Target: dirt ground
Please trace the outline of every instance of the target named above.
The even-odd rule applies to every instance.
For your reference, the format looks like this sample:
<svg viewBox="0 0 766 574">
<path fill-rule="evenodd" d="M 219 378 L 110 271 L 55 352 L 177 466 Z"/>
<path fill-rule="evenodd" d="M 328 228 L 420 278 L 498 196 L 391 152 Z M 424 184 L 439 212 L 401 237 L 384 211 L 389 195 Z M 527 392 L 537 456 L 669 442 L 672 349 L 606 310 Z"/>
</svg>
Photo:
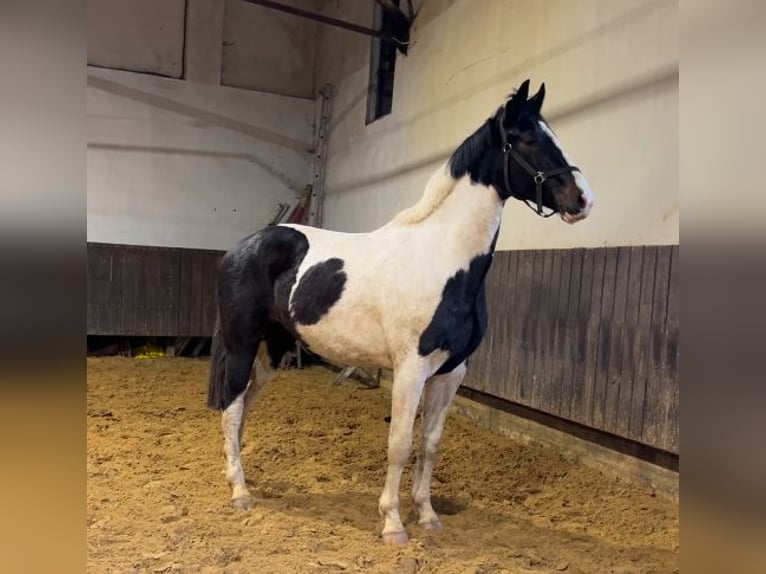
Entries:
<svg viewBox="0 0 766 574">
<path fill-rule="evenodd" d="M 454 413 L 447 420 L 441 456 L 433 482 L 434 505 L 446 528 L 435 533 L 418 528 L 409 502 L 410 468 L 406 469 L 401 496 L 410 542 L 397 548 L 380 544 L 377 502 L 385 477 L 388 395 L 385 389 L 369 390 L 352 380 L 333 387 L 334 372 L 320 368 L 286 371 L 261 393 L 244 432 L 244 471 L 258 500 L 251 511 L 236 510 L 229 505 L 229 489 L 224 476 L 220 416 L 205 407 L 207 361 L 192 359 L 88 358 L 88 536 L 89 572 L 321 573 L 346 572 L 407 574 L 422 573 L 666 573 L 679 572 L 677 503 L 564 460 L 555 449 L 520 444 L 481 428 Z"/>
</svg>

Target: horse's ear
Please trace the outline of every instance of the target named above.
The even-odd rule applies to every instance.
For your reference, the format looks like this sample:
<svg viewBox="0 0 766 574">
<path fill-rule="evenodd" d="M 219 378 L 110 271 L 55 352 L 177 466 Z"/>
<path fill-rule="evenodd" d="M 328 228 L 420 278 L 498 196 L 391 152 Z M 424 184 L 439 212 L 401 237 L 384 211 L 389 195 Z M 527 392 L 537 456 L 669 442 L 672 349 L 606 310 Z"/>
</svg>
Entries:
<svg viewBox="0 0 766 574">
<path fill-rule="evenodd" d="M 506 128 L 512 127 L 519 115 L 524 109 L 527 104 L 528 93 L 530 81 L 529 78 L 522 83 L 518 89 L 506 103 L 505 106 L 506 110 L 504 118 L 505 119 L 504 123 Z"/>
<path fill-rule="evenodd" d="M 523 103 L 527 100 L 528 96 L 530 81 L 529 79 L 526 79 L 520 86 L 515 95 L 513 99 Z"/>
<path fill-rule="evenodd" d="M 530 111 L 536 114 L 539 114 L 542 107 L 545 95 L 545 83 L 543 82 L 540 87 L 537 93 L 528 100 L 528 104 Z"/>
</svg>

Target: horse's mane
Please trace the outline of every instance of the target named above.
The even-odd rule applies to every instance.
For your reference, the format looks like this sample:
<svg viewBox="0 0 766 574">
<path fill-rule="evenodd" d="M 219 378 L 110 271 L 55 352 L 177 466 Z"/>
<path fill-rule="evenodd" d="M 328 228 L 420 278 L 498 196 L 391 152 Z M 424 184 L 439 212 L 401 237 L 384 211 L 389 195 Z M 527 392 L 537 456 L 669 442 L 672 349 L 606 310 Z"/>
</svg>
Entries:
<svg viewBox="0 0 766 574">
<path fill-rule="evenodd" d="M 488 120 L 459 146 L 451 156 L 446 164 L 441 165 L 431 176 L 419 201 L 411 207 L 405 209 L 396 215 L 391 223 L 406 224 L 413 224 L 424 220 L 434 212 L 452 192 L 463 177 L 470 174 L 472 182 L 488 183 L 492 175 L 490 166 L 482 164 L 481 160 L 491 144 L 491 120 Z"/>
<path fill-rule="evenodd" d="M 392 222 L 404 225 L 417 223 L 425 219 L 435 211 L 451 193 L 459 181 L 452 177 L 448 165 L 442 164 L 431 176 L 427 183 L 423 194 L 417 203 L 403 210 L 396 215 Z"/>
<path fill-rule="evenodd" d="M 492 119 L 488 120 L 461 144 L 455 151 L 449 161 L 450 172 L 453 178 L 459 179 L 466 175 L 470 175 L 472 183 L 478 182 L 486 185 L 491 182 L 493 167 L 490 163 L 483 161 L 492 145 Z"/>
</svg>

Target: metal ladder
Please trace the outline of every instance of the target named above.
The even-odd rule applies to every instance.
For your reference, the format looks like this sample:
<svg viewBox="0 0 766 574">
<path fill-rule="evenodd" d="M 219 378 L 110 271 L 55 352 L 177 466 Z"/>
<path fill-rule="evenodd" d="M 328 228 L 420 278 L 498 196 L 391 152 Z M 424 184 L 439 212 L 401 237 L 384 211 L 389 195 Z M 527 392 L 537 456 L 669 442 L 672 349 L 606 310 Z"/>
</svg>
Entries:
<svg viewBox="0 0 766 574">
<path fill-rule="evenodd" d="M 316 128 L 314 143 L 314 155 L 312 173 L 311 193 L 307 225 L 321 228 L 323 212 L 327 137 L 327 128 L 329 120 L 331 106 L 332 86 L 328 83 L 319 91 L 315 115 Z M 380 387 L 381 368 L 377 372 L 377 376 L 373 377 L 365 370 L 357 367 L 347 366 L 339 373 L 333 383 L 337 385 L 344 380 L 349 378 L 357 371 L 363 373 L 366 387 L 375 388 Z M 302 367 L 300 342 L 296 342 L 297 363 L 298 369 Z"/>
<path fill-rule="evenodd" d="M 314 152 L 312 186 L 307 222 L 309 226 L 321 227 L 322 222 L 324 195 L 324 188 L 326 159 L 327 125 L 329 121 L 332 88 L 331 84 L 326 84 L 319 92 L 316 105 L 315 120 L 316 129 L 314 143 Z"/>
</svg>

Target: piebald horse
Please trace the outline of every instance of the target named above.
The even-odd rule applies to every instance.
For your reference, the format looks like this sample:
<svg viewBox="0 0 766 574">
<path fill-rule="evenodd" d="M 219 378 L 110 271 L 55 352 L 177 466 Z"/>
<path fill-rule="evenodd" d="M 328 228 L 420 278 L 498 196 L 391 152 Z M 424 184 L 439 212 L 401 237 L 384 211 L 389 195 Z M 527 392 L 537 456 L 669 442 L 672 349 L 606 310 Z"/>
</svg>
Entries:
<svg viewBox="0 0 766 574">
<path fill-rule="evenodd" d="M 411 494 L 422 526 L 431 530 L 442 526 L 431 505 L 430 484 L 448 408 L 466 372 L 466 361 L 482 341 L 487 323 L 484 281 L 492 261 L 504 204 L 510 198 L 521 200 L 542 216 L 557 215 L 570 225 L 587 217 L 594 199 L 582 172 L 568 160 L 557 137 L 540 114 L 546 86 L 528 99 L 529 79 L 505 103 L 454 151 L 449 160 L 430 177 L 420 201 L 370 233 L 343 233 L 294 224 L 271 225 L 242 240 L 221 258 L 218 281 L 218 322 L 213 342 L 207 406 L 221 411 L 227 474 L 235 507 L 248 508 L 252 505 L 241 462 L 240 445 L 245 414 L 259 391 L 272 377 L 283 356 L 297 340 L 324 359 L 344 365 L 390 368 L 394 374 L 388 450 L 388 470 L 378 509 L 384 522 L 381 539 L 388 543 L 404 543 L 408 538 L 398 510 L 401 471 L 411 452 L 413 427 L 420 400 L 424 394 L 422 435 Z M 457 186 L 462 178 L 470 178 L 471 185 Z"/>
</svg>

